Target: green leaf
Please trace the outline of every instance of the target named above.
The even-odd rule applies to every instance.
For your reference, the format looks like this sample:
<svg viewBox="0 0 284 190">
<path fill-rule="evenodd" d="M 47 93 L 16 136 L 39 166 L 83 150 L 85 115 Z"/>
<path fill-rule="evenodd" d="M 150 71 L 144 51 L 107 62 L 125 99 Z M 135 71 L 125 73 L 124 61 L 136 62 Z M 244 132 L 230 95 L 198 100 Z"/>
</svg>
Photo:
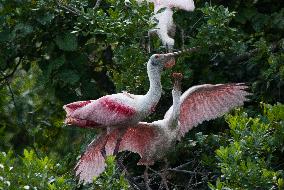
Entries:
<svg viewBox="0 0 284 190">
<path fill-rule="evenodd" d="M 279 178 L 277 184 L 278 182 L 278 187 L 279 189 L 283 189 L 284 187 L 284 179 L 283 178 Z"/>
<path fill-rule="evenodd" d="M 60 35 L 56 36 L 55 41 L 57 45 L 59 48 L 60 49 L 66 51 L 74 51 L 76 50 L 78 45 L 77 38 L 74 34 L 68 33 L 64 35 Z"/>
<path fill-rule="evenodd" d="M 9 41 L 11 37 L 10 32 L 11 31 L 5 30 L 1 32 L 0 33 L 0 42 L 4 42 Z"/>
<path fill-rule="evenodd" d="M 49 75 L 53 72 L 57 70 L 63 65 L 64 65 L 65 61 L 65 57 L 63 56 L 60 57 L 55 59 L 49 63 L 48 68 L 48 73 Z"/>
<path fill-rule="evenodd" d="M 79 75 L 76 71 L 70 70 L 64 70 L 60 75 L 61 80 L 63 80 L 63 81 L 72 85 L 74 85 L 76 83 L 80 80 L 80 76 Z"/>
<path fill-rule="evenodd" d="M 38 19 L 37 17 L 37 21 L 41 23 L 43 25 L 45 25 L 51 22 L 55 16 L 53 13 L 48 12 L 46 13 L 42 16 L 41 15 Z"/>
</svg>

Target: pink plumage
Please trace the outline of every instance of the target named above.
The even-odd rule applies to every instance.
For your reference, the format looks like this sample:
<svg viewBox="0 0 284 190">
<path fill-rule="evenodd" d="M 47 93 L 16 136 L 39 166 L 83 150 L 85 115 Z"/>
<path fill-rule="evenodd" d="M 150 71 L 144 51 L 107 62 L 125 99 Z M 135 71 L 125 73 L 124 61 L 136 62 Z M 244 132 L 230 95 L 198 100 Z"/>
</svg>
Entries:
<svg viewBox="0 0 284 190">
<path fill-rule="evenodd" d="M 171 62 L 174 55 L 172 54 L 153 54 L 150 58 L 147 64 L 147 72 L 149 79 L 150 83 L 150 87 L 148 91 L 145 95 L 136 95 L 130 94 L 126 92 L 120 93 L 104 96 L 96 100 L 91 100 L 74 102 L 63 106 L 66 112 L 66 118 L 65 123 L 69 125 L 75 125 L 79 127 L 88 128 L 106 128 L 110 126 L 118 126 L 135 124 L 142 120 L 146 117 L 151 113 L 152 113 L 161 96 L 162 89 L 161 82 L 161 75 L 163 68 L 168 66 L 168 65 L 172 66 Z"/>
<path fill-rule="evenodd" d="M 121 140 L 119 148 L 119 152 L 125 151 L 129 151 L 134 152 L 139 154 L 141 158 L 139 162 L 138 161 L 138 165 L 153 165 L 154 163 L 153 159 L 148 159 L 149 154 L 151 153 L 151 149 L 155 149 L 155 143 L 160 137 L 160 135 L 157 127 L 156 129 L 155 126 L 150 126 L 152 125 L 148 123 L 144 123 L 140 122 L 137 126 L 132 127 L 128 127 Z"/>
<path fill-rule="evenodd" d="M 75 102 L 64 106 L 64 109 L 67 110 L 67 114 L 66 123 L 71 125 L 76 125 L 80 127 L 98 127 L 102 126 L 105 127 L 111 125 L 115 125 L 124 124 L 125 122 L 129 122 L 134 119 L 136 113 L 136 109 L 133 105 L 134 103 L 133 99 L 126 95 L 122 93 L 118 94 L 105 96 L 97 100 Z"/>
<path fill-rule="evenodd" d="M 112 133 L 108 134 L 106 132 L 102 133 L 99 137 L 89 144 L 85 152 L 81 157 L 75 168 L 76 174 L 76 176 L 79 176 L 80 181 L 84 181 L 86 183 L 90 183 L 92 182 L 94 177 L 100 175 L 105 169 L 105 157 L 111 155 L 113 155 L 115 147 L 117 142 L 118 132 L 117 130 L 113 130 Z"/>
<path fill-rule="evenodd" d="M 127 151 L 131 151 L 137 153 L 142 157 L 138 164 L 146 165 L 150 165 L 154 164 L 154 160 L 149 160 L 147 156 L 154 140 L 159 138 L 159 133 L 154 127 L 150 127 L 148 123 L 140 123 L 135 126 L 131 126 L 126 128 L 121 135 L 121 129 L 115 129 L 108 133 L 103 133 L 95 140 L 89 144 L 85 152 L 81 157 L 75 168 L 76 174 L 79 177 L 80 181 L 84 181 L 86 183 L 91 183 L 94 177 L 100 175 L 104 171 L 105 167 L 105 157 L 111 155 L 115 154 L 115 149 L 118 145 L 118 152 Z"/>
<path fill-rule="evenodd" d="M 76 168 L 76 175 L 78 175 L 81 181 L 90 182 L 93 177 L 98 175 L 104 171 L 105 165 L 105 160 L 104 156 L 109 155 L 116 154 L 117 152 L 128 151 L 134 152 L 139 154 L 141 158 L 138 163 L 138 165 L 153 165 L 155 161 L 162 158 L 168 152 L 175 142 L 191 129 L 204 121 L 216 118 L 221 116 L 235 107 L 243 105 L 243 102 L 247 100 L 246 96 L 251 94 L 246 92 L 247 86 L 243 84 L 221 84 L 215 85 L 207 84 L 195 86 L 190 88 L 181 95 L 180 88 L 180 75 L 175 75 L 175 81 L 172 93 L 173 99 L 173 105 L 166 113 L 163 120 L 154 121 L 153 123 L 140 122 L 134 125 L 126 125 L 121 128 L 115 128 L 108 134 L 101 135 L 98 139 L 91 143 L 79 161 Z"/>
<path fill-rule="evenodd" d="M 238 106 L 242 106 L 244 101 L 249 100 L 245 97 L 251 93 L 246 92 L 247 86 L 243 84 L 221 84 L 217 85 L 205 84 L 196 86 L 195 86 L 187 90 L 181 97 L 181 106 L 180 115 L 179 122 L 180 120 L 179 133 L 179 137 L 183 136 L 191 129 L 204 121 L 207 121 L 221 116 L 228 112 L 232 109 Z"/>
</svg>

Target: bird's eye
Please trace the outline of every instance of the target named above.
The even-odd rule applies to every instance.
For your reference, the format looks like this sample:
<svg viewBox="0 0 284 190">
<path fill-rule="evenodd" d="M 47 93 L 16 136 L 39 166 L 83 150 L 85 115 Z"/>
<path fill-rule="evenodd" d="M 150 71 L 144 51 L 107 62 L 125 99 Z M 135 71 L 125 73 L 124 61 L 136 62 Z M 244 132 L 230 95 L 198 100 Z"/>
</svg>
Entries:
<svg viewBox="0 0 284 190">
<path fill-rule="evenodd" d="M 159 55 L 155 55 L 155 57 L 156 59 L 160 57 Z"/>
</svg>

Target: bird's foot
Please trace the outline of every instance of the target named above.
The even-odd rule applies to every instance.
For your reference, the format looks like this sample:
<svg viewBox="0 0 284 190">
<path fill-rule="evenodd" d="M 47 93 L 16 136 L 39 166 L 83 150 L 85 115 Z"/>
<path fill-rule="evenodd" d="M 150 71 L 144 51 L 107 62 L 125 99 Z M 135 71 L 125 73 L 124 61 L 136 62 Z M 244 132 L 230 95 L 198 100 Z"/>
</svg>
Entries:
<svg viewBox="0 0 284 190">
<path fill-rule="evenodd" d="M 146 167 L 144 171 L 144 177 L 145 185 L 147 190 L 151 190 L 149 183 L 149 176 L 148 171 L 149 167 L 147 164 Z"/>
</svg>

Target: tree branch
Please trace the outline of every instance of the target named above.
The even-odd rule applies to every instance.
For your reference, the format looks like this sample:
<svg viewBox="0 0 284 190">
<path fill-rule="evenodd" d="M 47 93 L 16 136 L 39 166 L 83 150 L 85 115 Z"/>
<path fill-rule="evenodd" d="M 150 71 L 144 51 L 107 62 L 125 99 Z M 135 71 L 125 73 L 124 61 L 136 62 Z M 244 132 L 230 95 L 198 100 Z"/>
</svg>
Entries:
<svg viewBox="0 0 284 190">
<path fill-rule="evenodd" d="M 261 50 L 258 48 L 254 49 L 251 50 L 251 51 L 243 53 L 243 54 L 233 57 L 231 62 L 234 63 L 239 63 L 247 60 L 255 54 L 259 52 Z M 275 52 L 279 47 L 279 42 L 275 42 L 271 44 L 269 48 L 271 52 Z"/>
<path fill-rule="evenodd" d="M 62 4 L 61 1 L 57 1 L 57 5 L 63 9 L 72 13 L 75 15 L 80 16 L 81 14 L 80 10 L 77 9 L 71 6 Z"/>
<path fill-rule="evenodd" d="M 7 80 L 12 77 L 18 68 L 21 63 L 21 57 L 19 61 L 13 70 L 10 74 L 6 75 L 3 73 L 2 72 L 3 78 L 0 79 L 0 83 L 2 83 L 2 82 Z"/>
<path fill-rule="evenodd" d="M 97 0 L 95 5 L 94 8 L 95 9 L 97 9 L 99 7 L 102 0 Z"/>
<path fill-rule="evenodd" d="M 249 59 L 249 58 L 253 56 L 253 54 L 257 53 L 258 51 L 259 53 L 259 49 L 254 49 L 248 52 L 244 52 L 246 53 L 233 57 L 233 58 L 231 62 L 234 63 L 239 63 Z"/>
<path fill-rule="evenodd" d="M 121 156 L 117 155 L 117 165 L 120 171 L 124 171 L 125 172 L 125 176 L 129 184 L 132 188 L 132 189 L 136 190 L 140 190 L 145 189 L 139 185 L 135 180 L 135 179 L 132 178 L 130 174 L 129 176 L 129 174 L 126 167 L 124 166 L 123 161 L 125 157 L 126 156 L 122 154 Z"/>
<path fill-rule="evenodd" d="M 186 170 L 172 169 L 166 169 L 169 171 L 177 172 L 190 174 L 193 175 L 191 174 L 195 175 L 197 174 L 200 175 L 205 175 L 210 173 L 211 172 L 206 173 L 202 172 L 195 172 Z"/>
<path fill-rule="evenodd" d="M 146 165 L 146 169 L 144 171 L 144 179 L 145 185 L 147 190 L 151 190 L 149 182 L 150 181 L 149 178 L 148 172 L 149 166 Z"/>
</svg>

